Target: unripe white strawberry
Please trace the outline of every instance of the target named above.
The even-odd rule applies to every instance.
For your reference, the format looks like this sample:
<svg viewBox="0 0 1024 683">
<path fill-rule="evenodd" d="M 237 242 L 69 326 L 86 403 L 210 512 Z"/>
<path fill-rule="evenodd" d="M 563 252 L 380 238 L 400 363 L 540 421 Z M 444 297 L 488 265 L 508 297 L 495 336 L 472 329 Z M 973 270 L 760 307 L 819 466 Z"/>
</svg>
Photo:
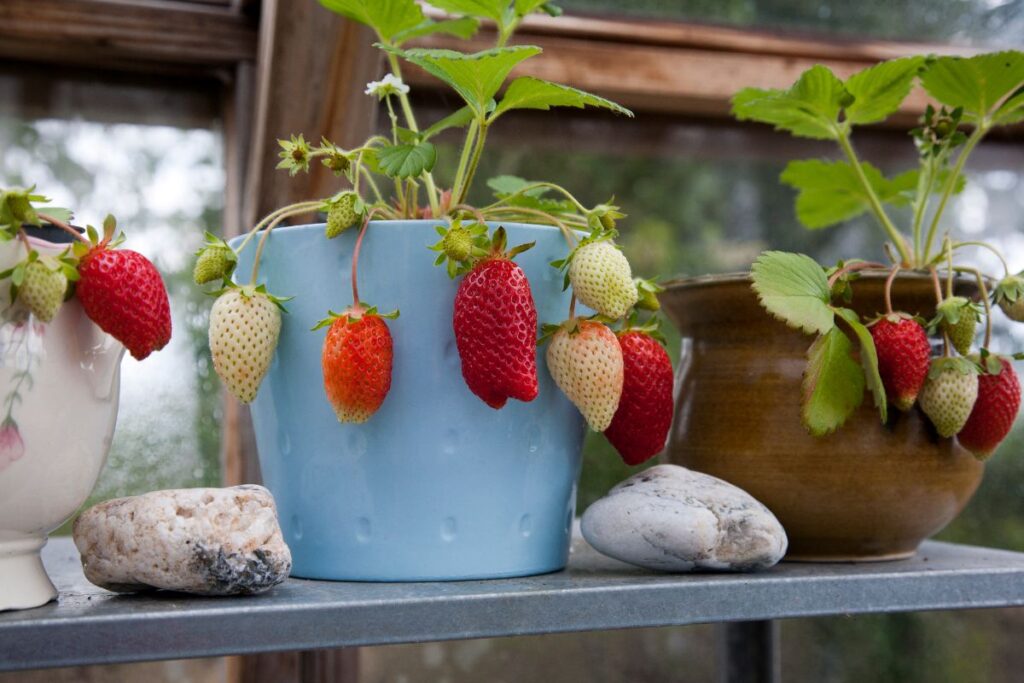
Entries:
<svg viewBox="0 0 1024 683">
<path fill-rule="evenodd" d="M 278 340 L 281 324 L 280 309 L 271 296 L 251 287 L 229 289 L 216 300 L 210 313 L 209 344 L 215 370 L 227 389 L 243 403 L 250 403 L 255 397 L 259 387 L 269 368 Z"/>
<path fill-rule="evenodd" d="M 637 302 L 638 292 L 633 280 L 629 262 L 616 245 L 608 239 L 585 244 L 574 253 L 568 266 L 568 277 L 577 298 L 580 302 L 607 317 L 613 319 L 621 318 Z"/>
<path fill-rule="evenodd" d="M 562 324 L 552 337 L 546 353 L 548 367 L 557 385 L 581 412 L 592 429 L 599 432 L 606 430 L 612 421 L 621 398 L 624 374 L 623 356 L 619 342 L 612 330 L 600 323 L 578 319 L 572 319 Z"/>
<path fill-rule="evenodd" d="M 928 378 L 919 396 L 919 402 L 922 409 L 932 422 L 941 437 L 948 438 L 954 436 L 963 428 L 970 416 L 978 395 L 979 384 L 977 368 L 964 358 L 936 358 L 932 363 Z"/>
<path fill-rule="evenodd" d="M 22 282 L 18 289 L 17 301 L 29 309 L 41 322 L 48 322 L 52 321 L 63 302 L 68 283 L 66 277 L 59 269 L 53 270 L 40 260 L 34 260 L 26 265 Z"/>
</svg>

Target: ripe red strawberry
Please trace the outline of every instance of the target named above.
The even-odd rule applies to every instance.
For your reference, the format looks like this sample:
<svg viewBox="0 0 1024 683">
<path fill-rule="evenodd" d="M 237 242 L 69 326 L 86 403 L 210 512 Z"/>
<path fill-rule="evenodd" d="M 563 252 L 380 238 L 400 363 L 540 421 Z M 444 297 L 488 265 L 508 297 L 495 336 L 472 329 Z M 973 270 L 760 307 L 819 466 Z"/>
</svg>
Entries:
<svg viewBox="0 0 1024 683">
<path fill-rule="evenodd" d="M 618 335 L 623 357 L 624 377 L 621 398 L 611 423 L 604 433 L 627 465 L 637 465 L 652 457 L 664 448 L 673 415 L 673 371 L 670 359 L 664 348 L 654 337 L 642 331 L 630 330 Z"/>
<path fill-rule="evenodd" d="M 978 377 L 978 396 L 967 422 L 957 436 L 959 443 L 981 460 L 990 457 L 1012 428 L 1018 413 L 1021 401 L 1021 388 L 1016 372 L 1008 359 L 990 357 L 989 360 L 998 362 L 998 373 L 991 374 L 992 367 Z"/>
<path fill-rule="evenodd" d="M 494 233 L 489 254 L 477 262 L 461 281 L 454 303 L 453 325 L 463 376 L 468 388 L 492 408 L 500 409 L 510 397 L 527 402 L 534 400 L 538 393 L 536 358 L 537 315 L 529 283 L 523 270 L 510 259 L 533 245 L 522 245 L 505 252 L 506 238 L 505 230 L 499 227 Z"/>
<path fill-rule="evenodd" d="M 103 330 L 121 342 L 137 360 L 142 360 L 152 352 L 161 349 L 169 342 L 171 335 L 171 319 L 167 292 L 159 272 L 149 260 L 135 251 L 109 248 L 109 237 L 94 246 L 80 259 L 76 294 L 89 318 Z"/>
<path fill-rule="evenodd" d="M 909 410 L 914 404 L 928 376 L 931 350 L 925 329 L 912 317 L 902 312 L 882 316 L 869 326 L 878 356 L 879 372 L 889 401 L 902 411 Z"/>
<path fill-rule="evenodd" d="M 374 308 L 365 309 L 361 306 L 351 306 L 340 314 L 332 314 L 314 329 L 329 326 L 322 350 L 322 366 L 325 392 L 340 422 L 364 423 L 380 408 L 390 389 L 393 359 L 393 343 L 387 324 Z"/>
</svg>

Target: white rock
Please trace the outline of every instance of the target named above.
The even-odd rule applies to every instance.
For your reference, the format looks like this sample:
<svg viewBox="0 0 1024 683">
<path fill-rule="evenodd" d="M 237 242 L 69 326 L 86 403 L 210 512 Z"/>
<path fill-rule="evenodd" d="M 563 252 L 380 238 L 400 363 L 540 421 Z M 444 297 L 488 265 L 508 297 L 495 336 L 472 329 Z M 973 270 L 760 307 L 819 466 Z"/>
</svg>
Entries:
<svg viewBox="0 0 1024 683">
<path fill-rule="evenodd" d="M 104 502 L 85 511 L 74 523 L 74 541 L 80 552 L 86 579 L 97 585 L 119 593 L 154 588 L 210 595 L 253 594 L 263 592 L 285 580 L 291 571 L 291 554 L 283 539 L 273 498 L 268 490 L 260 486 L 239 486 L 231 488 L 185 489 L 161 491 Z"/>
<path fill-rule="evenodd" d="M 584 537 L 598 551 L 614 558 L 651 569 L 679 572 L 697 569 L 714 570 L 750 570 L 771 567 L 784 556 L 788 543 L 784 528 L 767 508 L 744 491 L 717 478 L 673 465 L 660 465 L 637 474 L 614 487 L 607 496 L 594 503 L 584 513 L 581 526 Z"/>
</svg>

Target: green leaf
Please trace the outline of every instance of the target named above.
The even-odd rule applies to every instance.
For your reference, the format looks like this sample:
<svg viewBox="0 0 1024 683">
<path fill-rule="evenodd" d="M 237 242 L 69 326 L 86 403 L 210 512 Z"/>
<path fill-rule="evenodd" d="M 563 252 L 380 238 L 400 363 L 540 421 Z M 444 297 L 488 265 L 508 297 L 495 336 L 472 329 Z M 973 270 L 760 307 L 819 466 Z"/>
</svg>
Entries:
<svg viewBox="0 0 1024 683">
<path fill-rule="evenodd" d="M 859 124 L 871 123 L 883 120 L 896 111 L 909 93 L 917 76 L 925 66 L 925 58 L 918 56 L 883 62 L 854 74 L 845 83 L 846 91 L 853 96 L 853 103 L 845 107 L 845 118 L 852 123 Z"/>
<path fill-rule="evenodd" d="M 751 120 L 774 125 L 778 129 L 785 130 L 796 136 L 818 139 L 837 139 L 838 113 L 849 96 L 842 83 L 827 67 L 817 65 L 803 73 L 796 83 L 788 90 L 746 88 L 737 93 L 732 100 L 732 113 L 740 120 Z"/>
<path fill-rule="evenodd" d="M 430 4 L 444 11 L 455 14 L 465 14 L 470 16 L 490 19 L 501 24 L 503 20 L 503 13 L 509 4 L 508 0 L 428 0 Z"/>
<path fill-rule="evenodd" d="M 514 194 L 534 183 L 518 176 L 508 175 L 500 175 L 488 179 L 486 183 L 494 192 L 496 197 L 501 198 Z M 541 187 L 528 190 L 527 194 L 539 197 L 547 192 L 547 188 Z"/>
<path fill-rule="evenodd" d="M 1002 125 L 1017 123 L 1024 120 L 1024 87 L 1021 87 L 1012 97 L 1008 98 L 1006 102 L 996 110 L 993 115 L 993 119 L 995 123 Z"/>
<path fill-rule="evenodd" d="M 798 160 L 789 163 L 779 179 L 797 190 L 796 209 L 798 219 L 808 228 L 823 228 L 856 217 L 870 208 L 869 198 L 859 181 L 853 166 L 846 161 Z M 861 162 L 861 168 L 869 183 L 883 202 L 899 205 L 907 204 L 916 188 L 918 174 L 916 170 L 906 172 L 891 180 L 886 178 L 878 169 L 869 163 Z"/>
<path fill-rule="evenodd" d="M 522 17 L 536 11 L 543 11 L 543 5 L 547 4 L 547 0 L 515 0 L 514 6 L 517 15 Z"/>
<path fill-rule="evenodd" d="M 392 42 L 396 36 L 420 27 L 427 21 L 419 5 L 413 0 L 320 0 L 321 5 L 328 9 L 372 28 L 382 40 Z"/>
<path fill-rule="evenodd" d="M 826 333 L 834 327 L 834 315 L 830 305 L 830 289 L 824 270 L 811 257 L 801 254 L 773 251 L 761 253 L 752 268 L 753 289 L 757 294 L 762 305 L 770 314 L 792 327 L 801 329 L 807 333 Z"/>
<path fill-rule="evenodd" d="M 835 310 L 849 326 L 856 336 L 860 346 L 860 359 L 866 385 L 872 394 L 875 406 L 879 411 L 881 422 L 886 423 L 888 416 L 888 410 L 886 392 L 879 371 L 877 350 L 870 332 L 861 322 L 857 313 L 851 309 L 839 308 Z"/>
<path fill-rule="evenodd" d="M 430 142 L 424 142 L 417 144 L 402 144 L 383 148 L 378 151 L 378 160 L 381 168 L 386 175 L 397 178 L 409 178 L 418 176 L 432 169 L 436 160 L 436 148 Z"/>
<path fill-rule="evenodd" d="M 941 57 L 934 60 L 922 74 L 922 84 L 931 96 L 950 107 L 962 107 L 965 112 L 965 120 L 977 120 L 989 114 L 1002 99 L 1021 86 L 1024 81 L 1024 52 L 1013 51 L 977 55 L 969 58 L 955 57 Z"/>
<path fill-rule="evenodd" d="M 505 112 L 515 109 L 531 109 L 548 110 L 553 106 L 582 108 L 589 106 L 605 108 L 632 117 L 633 112 L 607 99 L 567 86 L 532 77 L 519 77 L 511 83 L 489 120 L 493 121 Z"/>
<path fill-rule="evenodd" d="M 808 363 L 802 383 L 802 416 L 804 424 L 814 436 L 822 436 L 832 432 L 844 423 L 863 401 L 865 382 L 861 368 L 852 356 L 852 344 L 849 339 L 839 328 L 834 327 L 817 338 L 808 350 Z"/>
<path fill-rule="evenodd" d="M 479 28 L 479 21 L 472 17 L 463 17 L 435 22 L 429 19 L 416 26 L 399 32 L 391 37 L 391 42 L 399 46 L 412 39 L 440 33 L 454 36 L 463 39 L 467 39 L 473 36 Z"/>
<path fill-rule="evenodd" d="M 379 44 L 383 49 L 398 55 L 451 86 L 481 117 L 491 100 L 501 87 L 511 70 L 522 61 L 540 53 L 542 48 L 534 46 L 518 46 L 493 49 L 471 54 L 441 49 L 416 49 L 402 50 Z"/>
<path fill-rule="evenodd" d="M 473 119 L 475 114 L 472 108 L 466 105 L 430 126 L 421 133 L 422 139 L 426 140 L 450 128 L 460 128 L 469 124 Z"/>
</svg>

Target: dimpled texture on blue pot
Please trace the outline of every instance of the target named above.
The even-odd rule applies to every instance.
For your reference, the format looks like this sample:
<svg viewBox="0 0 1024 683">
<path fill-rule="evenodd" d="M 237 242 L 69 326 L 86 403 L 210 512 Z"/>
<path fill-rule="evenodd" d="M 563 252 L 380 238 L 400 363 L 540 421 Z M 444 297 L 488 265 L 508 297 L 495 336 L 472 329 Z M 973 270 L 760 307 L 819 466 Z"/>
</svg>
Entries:
<svg viewBox="0 0 1024 683">
<path fill-rule="evenodd" d="M 259 279 L 275 295 L 296 297 L 287 303 L 276 357 L 251 407 L 263 480 L 275 496 L 285 538 L 293 554 L 293 576 L 322 579 L 388 581 L 443 580 L 520 576 L 560 570 L 567 560 L 585 424 L 577 410 L 554 384 L 538 348 L 539 396 L 528 404 L 511 399 L 502 410 L 493 410 L 469 391 L 463 380 L 452 325 L 453 302 L 459 283 L 434 264 L 437 221 L 375 221 L 370 224 L 363 242 L 358 271 L 360 299 L 384 312 L 400 308 L 400 318 L 387 321 L 394 341 L 392 387 L 380 410 L 366 424 L 340 424 L 324 394 L 320 356 L 326 331 L 309 331 L 329 310 L 340 311 L 351 304 L 350 268 L 358 225 L 331 241 L 325 238 L 323 225 L 277 228 L 268 236 Z M 570 293 L 562 291 L 562 276 L 548 262 L 566 256 L 566 244 L 556 228 L 505 223 L 510 245 L 536 241 L 536 246 L 515 258 L 530 281 L 540 323 L 566 319 Z M 251 244 L 240 258 L 236 277 L 248 278 L 255 249 Z"/>
</svg>

